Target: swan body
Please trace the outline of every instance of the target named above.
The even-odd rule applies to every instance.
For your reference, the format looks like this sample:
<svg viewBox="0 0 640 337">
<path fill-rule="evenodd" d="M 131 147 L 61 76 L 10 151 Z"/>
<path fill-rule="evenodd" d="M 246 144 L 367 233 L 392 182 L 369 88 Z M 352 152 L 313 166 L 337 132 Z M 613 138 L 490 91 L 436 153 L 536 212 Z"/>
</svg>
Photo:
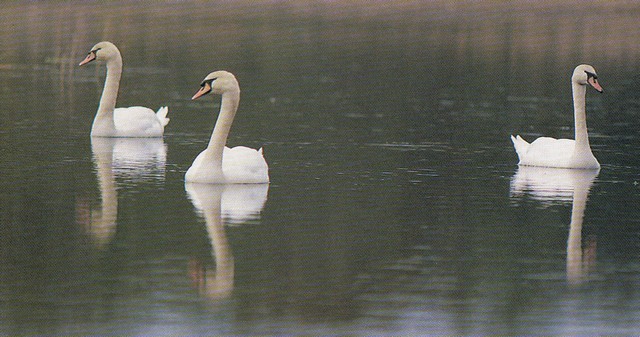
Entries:
<svg viewBox="0 0 640 337">
<path fill-rule="evenodd" d="M 200 90 L 191 99 L 196 99 L 210 92 L 223 95 L 218 117 L 207 148 L 198 155 L 186 173 L 185 178 L 186 182 L 191 182 L 221 184 L 256 184 L 269 182 L 268 166 L 263 154 L 262 148 L 257 150 L 242 146 L 230 148 L 225 146 L 230 129 L 238 107 L 240 91 L 238 83 L 234 75 L 225 71 L 217 71 L 210 74 L 203 80 Z"/>
<path fill-rule="evenodd" d="M 95 45 L 80 64 L 80 66 L 96 60 L 106 62 L 107 74 L 103 91 L 98 109 L 92 126 L 91 137 L 163 137 L 164 127 L 170 122 L 167 117 L 168 107 L 162 107 L 156 112 L 148 108 L 139 106 L 124 108 L 115 108 L 122 68 L 122 59 L 118 48 L 111 42 L 104 41 Z"/>
<path fill-rule="evenodd" d="M 539 137 L 530 144 L 518 135 L 517 137 L 510 136 L 520 160 L 519 165 L 526 166 L 583 169 L 599 169 L 600 165 L 589 149 L 576 152 L 576 141 L 569 139 L 557 139 L 549 137 Z"/>
<path fill-rule="evenodd" d="M 597 80 L 597 76 L 593 67 L 589 65 L 580 65 L 575 68 L 572 77 L 572 86 L 574 109 L 575 133 L 575 140 L 567 139 L 556 139 L 548 137 L 541 137 L 530 143 L 519 136 L 510 136 L 519 159 L 519 166 L 534 166 L 579 169 L 599 169 L 600 165 L 592 153 L 590 148 L 587 131 L 585 106 L 586 84 L 593 86 L 601 94 L 603 90 Z"/>
<path fill-rule="evenodd" d="M 213 151 L 206 149 L 198 155 L 187 172 L 185 178 L 186 182 L 212 183 L 229 184 L 257 184 L 269 182 L 268 171 L 268 166 L 263 156 L 262 148 L 258 150 L 242 146 L 237 146 L 232 148 L 224 147 L 222 158 L 222 174 L 213 168 L 212 161 Z"/>
</svg>

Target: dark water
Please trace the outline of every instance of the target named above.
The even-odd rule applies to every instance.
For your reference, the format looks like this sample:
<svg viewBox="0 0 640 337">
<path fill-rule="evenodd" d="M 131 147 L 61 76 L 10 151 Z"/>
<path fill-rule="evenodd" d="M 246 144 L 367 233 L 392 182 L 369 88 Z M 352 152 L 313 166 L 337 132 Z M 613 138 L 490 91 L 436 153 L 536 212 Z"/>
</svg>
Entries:
<svg viewBox="0 0 640 337">
<path fill-rule="evenodd" d="M 125 2 L 107 5 L 70 1 L 5 4 L 0 14 L 0 335 L 9 335 L 551 335 L 634 335 L 640 331 L 640 178 L 638 174 L 640 41 L 640 6 L 632 3 L 571 2 L 539 4 L 513 2 L 508 5 L 399 1 L 305 2 L 292 1 L 164 2 L 151 6 Z M 242 90 L 241 105 L 228 144 L 264 147 L 272 182 L 268 187 L 192 187 L 184 185 L 184 173 L 209 139 L 218 99 L 189 100 L 206 74 L 221 68 L 237 74 Z M 587 109 L 592 149 L 603 166 L 600 172 L 518 170 L 509 135 L 573 137 L 569 74 L 580 62 L 594 65 L 606 93 L 587 92 Z M 169 106 L 170 121 L 163 140 L 93 140 L 88 136 L 104 79 L 104 66 L 77 67 L 92 45 L 108 39 L 120 47 L 125 64 L 117 106 Z"/>
</svg>

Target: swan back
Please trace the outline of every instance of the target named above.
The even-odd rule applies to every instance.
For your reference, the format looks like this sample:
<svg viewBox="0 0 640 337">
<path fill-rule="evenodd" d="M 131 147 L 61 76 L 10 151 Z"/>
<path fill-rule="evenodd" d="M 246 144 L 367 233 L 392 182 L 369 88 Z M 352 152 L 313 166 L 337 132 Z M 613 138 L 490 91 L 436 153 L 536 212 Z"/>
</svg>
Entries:
<svg viewBox="0 0 640 337">
<path fill-rule="evenodd" d="M 268 165 L 263 155 L 262 149 L 257 150 L 242 146 L 238 146 L 231 148 L 225 147 L 223 152 L 221 173 L 216 170 L 214 160 L 211 149 L 206 149 L 197 156 L 188 170 L 185 175 L 185 181 L 188 182 L 214 184 L 264 184 L 269 183 Z"/>
<path fill-rule="evenodd" d="M 169 108 L 165 107 L 161 107 L 157 113 L 147 107 L 138 106 L 123 108 L 116 108 L 114 111 L 115 134 L 110 137 L 163 137 L 164 128 L 170 119 L 162 117 L 163 113 L 166 117 Z M 94 137 L 98 134 L 92 134 Z"/>
<path fill-rule="evenodd" d="M 268 166 L 263 154 L 262 147 L 258 150 L 243 146 L 238 146 L 231 148 L 225 147 L 223 154 L 223 164 L 222 168 L 226 183 L 240 183 L 245 184 L 249 183 L 256 184 L 269 183 Z"/>
</svg>

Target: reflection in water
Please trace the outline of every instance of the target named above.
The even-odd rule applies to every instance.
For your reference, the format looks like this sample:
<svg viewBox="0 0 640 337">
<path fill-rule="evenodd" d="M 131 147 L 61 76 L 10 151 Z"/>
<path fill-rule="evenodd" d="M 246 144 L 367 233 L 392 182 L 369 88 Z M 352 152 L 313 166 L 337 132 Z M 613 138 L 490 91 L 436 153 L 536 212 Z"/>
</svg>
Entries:
<svg viewBox="0 0 640 337">
<path fill-rule="evenodd" d="M 166 157 L 166 146 L 161 138 L 101 138 L 91 137 L 91 144 L 94 162 L 98 176 L 101 201 L 100 207 L 94 210 L 87 198 L 79 198 L 76 207 L 76 221 L 83 226 L 98 247 L 103 247 L 110 242 L 116 228 L 118 208 L 118 198 L 115 180 L 116 176 L 126 181 L 135 183 L 150 179 L 164 181 Z"/>
<path fill-rule="evenodd" d="M 140 139 L 132 138 L 100 138 L 92 137 L 92 149 L 93 153 L 99 152 L 112 153 L 113 171 L 116 177 L 121 178 L 129 182 L 157 181 L 164 182 L 165 177 L 166 155 L 167 151 L 163 139 L 159 138 L 144 138 Z"/>
<path fill-rule="evenodd" d="M 233 289 L 234 280 L 234 259 L 224 229 L 224 223 L 242 223 L 258 219 L 266 201 L 269 184 L 241 184 L 227 185 L 186 183 L 185 188 L 192 203 L 205 219 L 208 234 L 212 247 L 212 253 L 215 263 L 215 270 L 209 272 L 203 262 L 196 259 L 190 261 L 189 272 L 192 279 L 201 294 L 211 299 L 220 299 L 229 297 Z"/>
<path fill-rule="evenodd" d="M 572 208 L 569 235 L 567 242 L 567 281 L 572 284 L 580 283 L 588 272 L 595 262 L 595 239 L 590 239 L 585 248 L 584 255 L 582 248 L 582 224 L 589 190 L 600 170 L 582 170 L 549 168 L 520 166 L 512 180 L 511 189 L 512 196 L 521 196 L 529 193 L 533 198 L 541 201 L 546 204 L 557 202 L 572 202 Z"/>
</svg>

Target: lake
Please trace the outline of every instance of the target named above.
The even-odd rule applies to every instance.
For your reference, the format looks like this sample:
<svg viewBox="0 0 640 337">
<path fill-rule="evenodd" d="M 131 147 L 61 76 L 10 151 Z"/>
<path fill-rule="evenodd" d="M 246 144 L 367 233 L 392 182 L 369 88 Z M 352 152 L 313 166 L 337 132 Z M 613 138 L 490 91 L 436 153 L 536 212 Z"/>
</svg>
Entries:
<svg viewBox="0 0 640 337">
<path fill-rule="evenodd" d="M 565 1 L 550 2 L 348 1 L 206 1 L 119 2 L 47 1 L 6 3 L 0 13 L 0 231 L 0 336 L 128 335 L 133 336 L 460 335 L 634 335 L 640 331 L 640 118 L 640 5 L 630 2 Z M 241 102 L 227 144 L 263 148 L 270 168 L 270 185 L 213 186 L 185 184 L 184 173 L 207 144 L 219 108 L 220 96 L 190 100 L 207 73 L 222 69 L 234 72 L 241 86 Z M 587 89 L 587 119 L 592 150 L 602 165 L 600 171 L 520 168 L 509 136 L 574 138 L 570 75 L 577 64 L 593 64 L 605 93 Z M 78 65 L 93 45 L 105 39 L 118 45 L 124 61 L 117 106 L 168 107 L 171 120 L 162 139 L 91 139 L 90 131 L 105 79 L 105 64 Z"/>
</svg>

